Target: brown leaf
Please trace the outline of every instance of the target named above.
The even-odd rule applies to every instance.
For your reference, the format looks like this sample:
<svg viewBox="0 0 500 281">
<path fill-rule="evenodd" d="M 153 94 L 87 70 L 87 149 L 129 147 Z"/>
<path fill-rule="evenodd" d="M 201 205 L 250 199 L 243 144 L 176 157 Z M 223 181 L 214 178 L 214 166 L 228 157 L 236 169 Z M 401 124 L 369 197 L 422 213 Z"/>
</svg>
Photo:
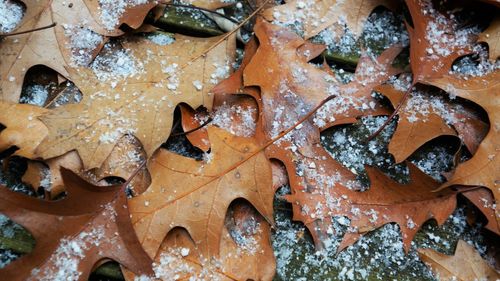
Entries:
<svg viewBox="0 0 500 281">
<path fill-rule="evenodd" d="M 270 244 L 270 228 L 266 221 L 252 208 L 244 204 L 238 203 L 229 210 L 226 220 L 226 225 L 223 229 L 220 247 L 220 258 L 205 258 L 184 228 L 175 228 L 171 230 L 161 245 L 155 259 L 156 265 L 154 269 L 157 278 L 161 280 L 171 280 L 174 275 L 177 280 L 193 278 L 197 280 L 272 280 L 275 270 L 275 262 L 272 248 Z M 126 271 L 125 276 L 127 280 L 134 280 L 134 275 Z"/>
<path fill-rule="evenodd" d="M 7 127 L 0 132 L 0 152 L 12 146 L 17 146 L 19 149 L 13 154 L 32 159 L 36 157 L 35 151 L 38 146 L 48 134 L 48 129 L 42 122 L 38 120 L 38 117 L 49 111 L 43 108 L 26 104 L 9 103 L 9 102 L 0 101 L 0 112 L 3 112 L 0 116 L 0 122 L 4 127 Z"/>
<path fill-rule="evenodd" d="M 198 112 L 194 110 L 190 107 L 184 104 L 180 104 L 179 106 L 181 114 L 181 121 L 182 127 L 184 132 L 191 132 L 186 134 L 186 137 L 192 145 L 196 147 L 205 152 L 207 152 L 210 148 L 207 129 L 204 127 L 200 128 L 204 122 L 201 120 L 207 120 L 209 117 L 207 113 L 202 111 Z"/>
<path fill-rule="evenodd" d="M 111 47 L 97 58 L 103 64 L 93 70 L 87 69 L 79 69 L 74 81 L 84 94 L 84 98 L 79 104 L 61 106 L 45 114 L 41 119 L 49 129 L 49 135 L 36 150 L 41 158 L 51 158 L 62 154 L 70 150 L 76 149 L 82 158 L 85 170 L 100 166 L 108 156 L 118 140 L 125 134 L 134 135 L 141 143 L 148 157 L 169 137 L 175 106 L 183 101 L 195 108 L 202 105 L 210 109 L 212 105 L 211 85 L 214 85 L 230 71 L 230 63 L 233 59 L 235 45 L 234 36 L 210 51 L 204 56 L 199 56 L 222 38 L 194 38 L 177 35 L 173 44 L 159 46 L 145 38 L 132 38 L 122 42 L 124 49 L 112 50 Z M 128 64 L 125 66 L 116 65 L 118 62 Z"/>
<path fill-rule="evenodd" d="M 490 26 L 479 35 L 478 41 L 481 42 L 485 42 L 488 44 L 489 52 L 489 58 L 494 61 L 498 58 L 500 57 L 500 19 L 499 17 L 495 17 L 495 19 L 491 22 Z"/>
<path fill-rule="evenodd" d="M 148 167 L 152 178 L 152 183 L 146 192 L 130 200 L 129 204 L 134 226 L 144 248 L 151 256 L 155 256 L 163 240 L 169 231 L 175 227 L 185 227 L 199 248 L 201 254 L 206 258 L 219 255 L 220 242 L 226 211 L 232 201 L 238 198 L 243 198 L 249 201 L 268 221 L 272 221 L 272 206 L 273 196 L 271 166 L 255 139 L 234 136 L 221 129 L 211 126 L 208 129 L 211 146 L 211 152 L 207 160 L 202 162 L 160 149 L 151 160 Z"/>
<path fill-rule="evenodd" d="M 472 45 L 476 38 L 475 30 L 471 29 L 460 29 L 455 17 L 451 17 L 448 13 L 442 13 L 436 8 L 431 0 L 405 0 L 411 15 L 414 28 L 407 24 L 407 28 L 410 36 L 410 62 L 414 83 L 424 81 L 425 79 L 438 78 L 442 76 L 450 71 L 452 64 L 458 57 L 472 53 Z"/>
<path fill-rule="evenodd" d="M 413 165 L 408 163 L 410 171 L 410 182 L 406 184 L 399 184 L 375 168 L 366 167 L 371 184 L 369 189 L 363 192 L 347 191 L 337 191 L 338 197 L 332 198 L 340 198 L 337 209 L 333 211 L 333 215 L 347 216 L 351 221 L 350 227 L 355 231 L 347 232 L 339 246 L 339 250 L 357 241 L 362 234 L 375 229 L 387 223 L 394 222 L 398 224 L 402 233 L 404 248 L 408 252 L 413 238 L 424 222 L 432 218 L 440 225 L 452 214 L 456 206 L 456 193 L 452 191 L 432 192 L 440 184 Z"/>
<path fill-rule="evenodd" d="M 498 280 L 500 275 L 484 261 L 474 247 L 468 244 L 464 240 L 459 240 L 454 255 L 452 256 L 445 255 L 430 249 L 418 249 L 419 256 L 432 270 L 439 280 L 456 280 L 460 281 L 479 280 L 486 280 L 490 281 Z"/>
<path fill-rule="evenodd" d="M 304 38 L 308 39 L 316 35 L 326 28 L 330 27 L 333 34 L 337 37 L 343 36 L 346 26 L 355 36 L 359 36 L 362 30 L 363 24 L 373 10 L 377 7 L 382 5 L 389 8 L 396 7 L 394 1 L 386 0 L 355 0 L 349 1 L 327 0 L 307 0 L 303 1 L 295 0 L 291 0 L 282 5 L 270 8 L 264 11 L 263 15 L 266 20 L 276 23 L 291 25 L 300 25 L 304 32 Z"/>
<path fill-rule="evenodd" d="M 500 158 L 498 154 L 500 150 L 500 140 L 498 123 L 500 119 L 500 105 L 497 101 L 500 93 L 500 71 L 496 71 L 479 78 L 466 80 L 456 76 L 446 76 L 439 79 L 427 80 L 429 84 L 445 89 L 452 94 L 471 101 L 481 106 L 488 113 L 488 117 L 491 125 L 488 133 L 471 159 L 459 165 L 452 176 L 441 188 L 453 185 L 460 185 L 483 186 L 487 187 L 493 192 L 496 202 L 500 199 L 500 192 L 498 187 L 500 172 Z M 496 204 L 497 208 L 497 214 L 500 209 L 500 204 Z M 500 219 L 497 215 L 497 221 Z"/>
<path fill-rule="evenodd" d="M 41 186 L 44 186 L 49 198 L 54 198 L 66 190 L 61 173 L 61 167 L 63 167 L 77 173 L 81 172 L 82 164 L 80 157 L 74 150 L 65 154 L 55 158 L 49 159 L 45 161 L 45 165 L 38 161 L 28 160 L 28 167 L 26 172 L 22 178 L 23 182 L 30 184 L 36 189 Z"/>
<path fill-rule="evenodd" d="M 0 44 L 0 55 L 2 59 L 0 65 L 0 99 L 14 102 L 18 102 L 25 72 L 34 65 L 46 65 L 67 78 L 72 78 L 67 70 L 68 66 L 88 64 L 106 41 L 102 35 L 113 36 L 124 34 L 118 27 L 123 23 L 135 28 L 141 24 L 148 11 L 155 5 L 154 1 L 147 1 L 143 4 L 137 5 L 131 5 L 121 1 L 106 1 L 74 0 L 70 4 L 64 1 L 38 0 L 24 0 L 26 7 L 26 12 L 22 21 L 16 31 L 23 31 L 43 27 L 54 22 L 58 23 L 55 27 L 39 31 L 5 38 Z M 90 41 L 85 44 L 82 40 Z M 99 5 L 105 3 L 103 7 Z"/>
<path fill-rule="evenodd" d="M 95 264 L 105 259 L 115 260 L 131 270 L 140 274 L 150 274 L 152 261 L 141 247 L 130 222 L 129 214 L 126 204 L 126 197 L 123 186 L 98 187 L 90 184 L 68 170 L 62 169 L 62 176 L 68 192 L 68 196 L 62 200 L 50 202 L 44 201 L 11 191 L 4 187 L 0 187 L 0 211 L 9 217 L 15 222 L 25 227 L 35 237 L 36 245 L 32 252 L 19 258 L 0 270 L 0 275 L 7 280 L 40 280 L 58 278 L 77 280 L 87 280 L 89 275 Z"/>
<path fill-rule="evenodd" d="M 307 57 L 298 53 L 297 49 L 304 46 L 304 40 L 289 30 L 263 22 L 258 22 L 254 28 L 260 44 L 255 54 L 244 70 L 244 86 L 259 86 L 261 91 L 260 97 L 261 101 L 261 121 L 257 126 L 256 136 L 261 139 L 271 139 L 292 126 L 318 104 L 331 95 L 337 96 L 316 113 L 313 120 L 307 120 L 265 150 L 269 159 L 277 159 L 285 165 L 290 181 L 292 193 L 287 199 L 293 203 L 294 219 L 304 222 L 310 230 L 317 245 L 321 246 L 322 237 L 326 234 L 330 225 L 331 210 L 328 204 L 317 205 L 319 201 L 326 202 L 339 195 L 330 193 L 334 190 L 347 187 L 360 188 L 354 176 L 350 171 L 334 160 L 320 144 L 320 129 L 328 124 L 354 122 L 356 117 L 373 114 L 387 114 L 387 110 L 381 108 L 371 94 L 372 88 L 381 83 L 397 72 L 390 65 L 395 56 L 399 53 L 400 48 L 391 48 L 375 59 L 368 56 L 362 59 L 364 64 L 358 67 L 353 82 L 342 86 L 328 73 L 307 63 Z"/>
<path fill-rule="evenodd" d="M 457 100 L 451 100 L 437 93 L 427 86 L 418 84 L 415 88 L 404 102 L 398 114 L 398 124 L 389 144 L 389 151 L 395 158 L 396 163 L 402 162 L 412 154 L 420 147 L 427 142 L 439 136 L 447 135 L 456 136 L 457 134 L 467 147 L 471 153 L 474 153 L 488 130 L 488 124 L 482 121 L 475 113 L 471 106 L 464 104 Z M 394 107 L 398 105 L 405 94 L 405 90 L 399 90 L 388 84 L 379 86 L 375 89 L 389 99 Z"/>
<path fill-rule="evenodd" d="M 488 222 L 485 227 L 500 236 L 500 228 L 496 219 L 495 201 L 493 197 L 491 191 L 484 188 L 477 189 L 461 193 L 468 199 L 485 215 Z"/>
<path fill-rule="evenodd" d="M 96 178 L 97 182 L 106 177 L 119 177 L 125 180 L 131 177 L 138 168 L 147 160 L 147 156 L 140 143 L 137 139 L 129 135 L 122 136 L 122 138 L 113 149 L 107 159 L 103 163 L 101 167 L 91 172 Z M 134 195 L 144 192 L 150 184 L 151 180 L 146 168 L 144 167 L 133 177 L 128 186 Z"/>
</svg>

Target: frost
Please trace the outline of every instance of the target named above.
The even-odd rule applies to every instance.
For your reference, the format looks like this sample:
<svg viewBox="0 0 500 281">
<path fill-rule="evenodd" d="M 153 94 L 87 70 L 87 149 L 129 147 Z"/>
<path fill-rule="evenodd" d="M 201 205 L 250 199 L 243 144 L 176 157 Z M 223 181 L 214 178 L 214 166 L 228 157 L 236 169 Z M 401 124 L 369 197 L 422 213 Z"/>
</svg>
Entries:
<svg viewBox="0 0 500 281">
<path fill-rule="evenodd" d="M 9 0 L 2 0 L 0 3 L 0 33 L 6 33 L 10 32 L 15 29 L 22 19 L 24 14 L 23 7 L 19 3 Z"/>
</svg>

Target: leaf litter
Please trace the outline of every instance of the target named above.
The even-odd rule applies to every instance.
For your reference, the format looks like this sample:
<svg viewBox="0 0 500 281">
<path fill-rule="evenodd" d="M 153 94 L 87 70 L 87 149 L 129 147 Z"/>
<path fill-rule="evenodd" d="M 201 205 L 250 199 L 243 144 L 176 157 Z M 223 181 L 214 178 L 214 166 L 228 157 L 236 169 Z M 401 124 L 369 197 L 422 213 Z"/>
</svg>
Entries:
<svg viewBox="0 0 500 281">
<path fill-rule="evenodd" d="M 486 151 L 495 151 L 495 106 L 488 104 L 486 91 L 496 88 L 497 61 L 490 60 L 488 49 L 473 44 L 481 30 L 478 26 L 462 27 L 454 10 L 437 6 L 429 1 L 406 0 L 414 24 L 403 25 L 400 11 L 373 10 L 380 2 L 393 9 L 388 1 L 371 1 L 360 16 L 329 22 L 303 12 L 314 8 L 315 1 L 293 1 L 267 10 L 263 15 L 271 22 L 285 21 L 284 28 L 257 20 L 256 31 L 259 41 L 254 50 L 246 50 L 240 68 L 231 75 L 234 59 L 208 59 L 212 70 L 203 77 L 193 77 L 185 84 L 181 76 L 192 61 L 186 64 L 155 57 L 159 50 L 197 39 L 155 32 L 111 38 L 124 33 L 117 28 L 123 21 L 133 28 L 138 28 L 151 4 L 146 0 L 129 1 L 97 1 L 92 12 L 98 15 L 97 23 L 73 22 L 61 25 L 67 42 L 57 40 L 66 69 L 56 69 L 61 75 L 57 81 L 79 89 L 83 95 L 73 100 L 80 104 L 68 105 L 73 96 L 58 95 L 54 101 L 51 87 L 43 83 L 34 83 L 24 88 L 20 103 L 37 113 L 15 126 L 5 117 L 2 122 L 6 127 L 0 135 L 4 149 L 19 148 L 16 154 L 42 162 L 76 149 L 84 164 L 81 175 L 96 183 L 106 176 L 128 179 L 138 160 L 147 161 L 153 181 L 150 188 L 146 176 L 141 176 L 129 188 L 132 222 L 138 224 L 133 212 L 160 204 L 164 197 L 147 193 L 170 194 L 166 204 L 185 198 L 176 185 L 154 187 L 167 172 L 152 172 L 154 159 L 164 157 L 168 173 L 185 173 L 195 177 L 215 177 L 224 187 L 227 175 L 245 179 L 254 173 L 250 171 L 239 172 L 256 154 L 263 158 L 261 167 L 268 167 L 268 160 L 277 159 L 284 163 L 291 188 L 278 190 L 274 214 L 249 195 L 246 182 L 227 191 L 243 197 L 258 210 L 252 212 L 229 204 L 239 196 L 221 202 L 216 195 L 208 205 L 218 218 L 217 222 L 191 217 L 206 212 L 204 203 L 212 188 L 193 187 L 195 180 L 179 177 L 176 183 L 183 181 L 191 202 L 195 193 L 202 191 L 199 201 L 176 205 L 185 214 L 168 216 L 145 227 L 135 225 L 138 237 L 153 263 L 153 275 L 137 275 L 138 280 L 147 280 L 152 276 L 164 279 L 196 278 L 203 279 L 271 279 L 274 274 L 274 260 L 269 243 L 269 225 L 276 226 L 271 235 L 278 278 L 334 278 L 339 280 L 378 279 L 434 279 L 433 275 L 416 254 L 416 249 L 430 246 L 451 254 L 457 237 L 474 244 L 483 258 L 488 258 L 488 242 L 481 231 L 484 221 L 475 222 L 464 212 L 462 198 L 454 213 L 456 191 L 445 187 L 453 183 L 472 186 L 482 185 L 493 190 L 496 156 Z M 202 102 L 193 102 L 192 107 L 205 106 L 209 113 L 191 117 L 198 126 L 210 120 L 212 124 L 184 137 L 175 122 L 173 107 L 190 99 L 168 96 L 170 111 L 163 115 L 173 126 L 170 138 L 170 127 L 152 146 L 146 134 L 133 127 L 144 126 L 148 121 L 127 121 L 130 114 L 120 114 L 120 107 L 109 107 L 109 103 L 128 103 L 127 94 L 144 106 L 164 99 L 142 99 L 145 95 L 135 83 L 154 83 L 154 87 L 175 95 L 207 93 Z M 89 274 L 88 269 L 81 271 L 71 261 L 85 258 L 84 252 L 99 247 L 102 230 L 93 228 L 74 236 L 61 239 L 48 266 L 41 271 L 32 271 L 33 275 L 76 280 Z M 429 124 L 431 114 L 437 114 L 463 143 L 464 147 L 439 145 L 438 134 L 432 134 L 426 144 L 419 143 L 403 158 L 390 146 L 405 123 Z M 109 118 L 97 121 L 102 128 L 83 138 L 86 143 L 71 143 L 47 154 L 47 139 L 65 138 L 70 129 L 46 118 L 59 112 L 61 121 L 72 114 L 75 120 L 100 104 Z M 457 107 L 450 107 L 449 101 L 436 94 L 439 90 L 413 91 L 399 113 L 399 121 L 394 121 L 372 140 L 363 142 L 387 121 L 387 117 L 398 104 L 394 101 L 392 109 L 380 94 L 373 92 L 379 85 L 395 87 L 404 92 L 415 82 L 432 85 L 446 92 Z M 254 142 L 251 155 L 232 161 L 221 174 L 211 175 L 209 166 L 223 163 L 217 154 L 225 153 L 213 138 L 215 130 L 232 148 Z M 426 222 L 416 208 L 411 212 L 414 197 L 443 203 L 436 215 L 440 227 Z M 407 80 L 403 68 L 392 63 L 402 48 L 409 44 L 413 79 Z M 18 81 L 1 90 L 10 91 L 3 106 L 10 109 L 19 108 L 13 104 L 22 76 L 2 76 L 3 83 Z M 486 110 L 487 120 L 481 115 L 458 116 L 463 112 L 462 100 L 471 100 Z M 489 229 L 493 229 L 490 203 L 494 198 L 482 197 L 473 202 L 486 216 Z M 269 177 L 257 179 L 257 184 L 268 183 L 259 191 L 268 203 L 274 192 L 270 168 L 265 170 Z M 357 66 L 353 74 L 351 67 L 328 57 L 331 51 L 354 56 Z M 244 93 L 256 99 L 256 106 L 247 107 L 231 101 L 228 95 Z M 119 148 L 118 158 L 111 152 L 122 136 L 136 136 L 137 144 Z M 30 181 L 35 188 L 52 192 L 45 183 L 50 172 Z M 152 71 L 152 61 L 166 78 L 140 81 Z M 0 26 L 16 26 L 22 19 L 10 15 L 0 21 Z M 311 112 L 315 105 L 332 94 L 337 96 L 318 111 Z M 311 42 L 326 43 L 328 65 L 316 57 L 326 48 Z M 435 180 L 422 174 L 408 181 L 418 170 L 404 159 L 411 161 Z M 33 123 L 41 133 L 24 140 Z M 96 144 L 109 146 L 89 154 L 85 149 Z M 435 187 L 448 179 L 438 193 L 426 193 Z M 4 174 L 6 186 L 20 186 Z M 483 171 L 476 167 L 486 159 L 491 162 Z M 259 266 L 259 252 L 268 260 L 265 266 Z M 320 86 L 306 87 L 309 80 L 320 82 Z M 298 119 L 312 113 L 312 117 L 297 125 Z M 2 258 L 17 255 L 7 250 L 2 252 Z M 345 1 L 332 1 L 335 7 L 344 7 Z M 138 19 L 128 18 L 138 6 Z M 467 161 L 458 157 L 468 153 L 473 157 Z M 404 193 L 405 184 L 412 186 L 412 192 Z M 202 141 L 208 148 L 196 152 Z M 388 178 L 379 171 L 366 165 L 375 166 L 393 179 Z M 200 53 L 191 51 L 189 58 L 196 58 Z M 232 56 L 235 48 L 229 48 L 226 55 Z M 467 179 L 460 176 L 470 167 Z M 334 8 L 318 12 L 337 13 Z M 474 128 L 469 135 L 463 135 L 467 128 Z M 135 156 L 125 153 L 133 147 Z M 282 10 L 291 18 L 282 18 Z M 274 52 L 276 58 L 262 52 Z M 234 217 L 228 222 L 226 212 Z M 216 85 L 216 94 L 209 91 Z M 74 109 L 85 106 L 84 112 Z M 460 74 L 464 81 L 455 80 Z M 418 184 L 425 181 L 423 190 Z"/>
</svg>

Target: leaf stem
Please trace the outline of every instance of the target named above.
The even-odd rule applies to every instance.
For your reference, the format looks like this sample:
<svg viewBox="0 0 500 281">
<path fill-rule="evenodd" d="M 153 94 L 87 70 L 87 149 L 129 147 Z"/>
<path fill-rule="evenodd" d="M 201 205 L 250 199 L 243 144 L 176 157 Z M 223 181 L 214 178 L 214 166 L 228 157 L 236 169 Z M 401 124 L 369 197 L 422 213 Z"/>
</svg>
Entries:
<svg viewBox="0 0 500 281">
<path fill-rule="evenodd" d="M 54 22 L 55 23 L 53 23 L 49 25 L 33 29 L 24 31 L 9 33 L 4 34 L 0 34 L 0 37 L 7 37 L 11 36 L 24 34 L 33 32 L 42 30 L 51 28 L 56 26 L 58 24 Z"/>
<path fill-rule="evenodd" d="M 409 96 L 414 86 L 413 82 L 412 84 L 409 88 L 404 94 L 398 103 L 395 109 L 381 127 L 371 135 L 365 140 L 365 144 L 372 140 L 382 132 L 399 112 L 402 107 L 403 104 L 405 103 Z"/>
</svg>

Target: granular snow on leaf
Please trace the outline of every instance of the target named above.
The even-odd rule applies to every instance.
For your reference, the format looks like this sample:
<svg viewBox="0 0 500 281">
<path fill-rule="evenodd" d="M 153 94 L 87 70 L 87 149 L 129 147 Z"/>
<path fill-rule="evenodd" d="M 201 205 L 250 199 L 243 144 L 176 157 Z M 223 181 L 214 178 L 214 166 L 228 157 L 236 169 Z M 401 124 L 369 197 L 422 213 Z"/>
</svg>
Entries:
<svg viewBox="0 0 500 281">
<path fill-rule="evenodd" d="M 255 132 L 256 121 L 254 117 L 256 110 L 253 108 L 234 105 L 230 106 L 224 103 L 223 105 L 216 108 L 213 114 L 212 124 L 224 129 L 232 134 L 245 137 L 251 137 Z"/>
<path fill-rule="evenodd" d="M 100 10 L 100 19 L 106 29 L 111 30 L 117 28 L 120 22 L 120 19 L 124 13 L 126 9 L 135 6 L 148 3 L 150 0 L 99 0 Z"/>
<path fill-rule="evenodd" d="M 108 43 L 103 48 L 100 54 L 95 59 L 90 66 L 99 81 L 104 82 L 111 81 L 116 83 L 119 80 L 128 78 L 143 72 L 143 64 L 135 59 L 127 50 L 118 48 L 112 43 Z"/>
<path fill-rule="evenodd" d="M 46 262 L 53 262 L 55 266 L 53 267 L 47 267 L 40 269 L 34 268 L 31 273 L 33 278 L 42 281 L 57 281 L 78 280 L 80 275 L 83 273 L 78 270 L 80 262 L 86 257 L 86 251 L 93 247 L 98 247 L 103 239 L 105 238 L 105 231 L 102 226 L 94 228 L 87 232 L 81 232 L 75 237 L 70 237 L 62 239 L 58 247 Z"/>
<path fill-rule="evenodd" d="M 24 14 L 23 7 L 19 3 L 9 0 L 2 0 L 0 3 L 0 33 L 7 33 L 12 31 L 15 29 L 22 19 Z"/>
<path fill-rule="evenodd" d="M 81 66 L 85 66 L 89 64 L 93 59 L 92 54 L 95 49 L 101 44 L 103 43 L 104 37 L 101 35 L 85 27 L 85 22 L 81 26 L 77 26 L 73 25 L 63 24 L 64 32 L 65 36 L 69 38 L 69 42 L 67 46 L 71 51 L 71 63 L 73 67 Z"/>
<path fill-rule="evenodd" d="M 175 38 L 166 34 L 162 33 L 154 33 L 153 34 L 149 34 L 146 38 L 150 40 L 154 43 L 162 46 L 169 45 L 175 42 Z"/>
</svg>

